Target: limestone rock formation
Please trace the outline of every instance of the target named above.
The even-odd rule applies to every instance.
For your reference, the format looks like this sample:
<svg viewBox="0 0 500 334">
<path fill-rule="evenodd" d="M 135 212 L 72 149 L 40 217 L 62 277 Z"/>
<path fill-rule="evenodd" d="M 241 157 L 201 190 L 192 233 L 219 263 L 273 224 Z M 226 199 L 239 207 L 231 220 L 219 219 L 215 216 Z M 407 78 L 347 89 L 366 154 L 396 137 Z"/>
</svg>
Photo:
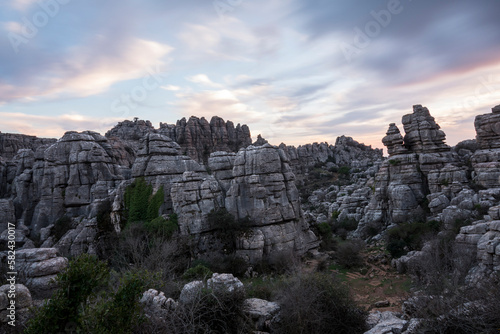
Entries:
<svg viewBox="0 0 500 334">
<path fill-rule="evenodd" d="M 327 143 L 316 143 L 298 146 L 297 148 L 293 146 L 288 146 L 282 143 L 279 147 L 285 152 L 289 159 L 292 170 L 296 176 L 300 179 L 318 164 L 322 164 L 329 162 L 336 166 L 347 166 L 355 168 L 361 168 L 370 166 L 376 161 L 382 160 L 382 150 L 378 149 L 373 149 L 369 146 L 359 143 L 350 137 L 345 136 L 341 136 L 336 139 L 335 145 L 330 145 Z"/>
<path fill-rule="evenodd" d="M 34 248 L 32 249 L 23 249 L 16 252 L 16 271 L 23 274 L 18 277 L 18 282 L 25 285 L 31 292 L 35 298 L 48 298 L 57 287 L 54 280 L 58 273 L 65 269 L 68 264 L 68 259 L 60 256 L 58 252 L 55 248 Z M 7 255 L 4 251 L 1 255 L 1 264 L 7 266 Z"/>
<path fill-rule="evenodd" d="M 127 120 L 120 122 L 114 127 L 104 135 L 109 139 L 119 139 L 123 142 L 135 152 L 139 149 L 141 139 L 147 134 L 156 132 L 150 121 L 147 121 L 135 119 L 134 121 Z"/>
<path fill-rule="evenodd" d="M 255 147 L 251 146 L 244 150 L 239 151 L 235 160 L 233 170 L 233 179 L 225 199 L 225 206 L 230 213 L 234 214 L 237 218 L 242 219 L 249 217 L 252 222 L 252 228 L 256 236 L 263 235 L 264 240 L 263 254 L 268 255 L 273 252 L 288 251 L 296 251 L 302 254 L 308 250 L 315 247 L 316 239 L 309 226 L 305 223 L 300 205 L 298 191 L 294 182 L 294 176 L 288 164 L 288 159 L 285 153 L 281 150 L 266 143 L 263 147 Z M 251 243 L 242 242 L 242 248 L 239 255 L 250 258 L 254 247 Z M 255 259 L 249 259 L 251 263 Z"/>
<path fill-rule="evenodd" d="M 21 284 L 10 285 L 12 284 L 8 284 L 0 286 L 0 322 L 2 325 L 7 327 L 6 323 L 11 321 L 19 327 L 22 327 L 24 323 L 28 318 L 31 311 L 30 309 L 33 305 L 32 297 L 28 288 Z M 14 299 L 15 303 L 13 310 L 10 302 Z M 9 296 L 13 294 L 15 295 L 15 299 Z"/>
<path fill-rule="evenodd" d="M 21 149 L 30 149 L 35 151 L 41 146 L 50 145 L 56 142 L 56 139 L 48 138 L 39 138 L 35 136 L 32 136 L 20 134 L 2 133 L 0 131 L 0 156 L 4 158 L 9 160 L 13 158 L 17 153 Z"/>
<path fill-rule="evenodd" d="M 222 118 L 215 116 L 209 122 L 203 117 L 200 118 L 192 116 L 187 121 L 184 117 L 174 125 L 172 124 L 160 123 L 159 133 L 163 134 L 171 138 L 181 146 L 182 150 L 182 154 L 187 155 L 199 162 L 206 163 L 211 152 L 219 151 L 236 152 L 241 148 L 249 146 L 252 142 L 250 132 L 248 126 L 239 124 L 235 127 L 232 121 L 225 122 Z"/>
<path fill-rule="evenodd" d="M 445 137 L 445 133 L 443 132 L 430 114 L 428 109 L 419 105 L 413 105 L 413 113 L 403 116 L 402 122 L 404 127 L 405 134 L 404 139 L 404 145 L 411 151 L 417 153 L 431 153 L 447 151 L 451 148 L 444 143 Z"/>
<path fill-rule="evenodd" d="M 492 108 L 492 113 L 488 114 L 480 115 L 476 116 L 474 124 L 476 130 L 477 136 L 477 143 L 481 149 L 491 149 L 500 148 L 500 105 L 495 106 L 497 107 Z"/>
<path fill-rule="evenodd" d="M 402 122 L 406 133 L 403 138 L 395 124 L 391 123 L 382 143 L 388 148 L 389 158 L 381 166 L 375 178 L 374 187 L 374 195 L 365 210 L 365 215 L 358 229 L 358 235 L 366 235 L 367 228 L 375 228 L 379 230 L 393 223 L 400 223 L 413 220 L 425 220 L 429 209 L 439 221 L 441 213 L 462 190 L 469 187 L 469 167 L 462 162 L 457 153 L 444 143 L 445 135 L 427 109 L 417 104 L 413 109 L 413 113 L 403 116 Z"/>
<path fill-rule="evenodd" d="M 210 156 L 209 165 L 212 175 L 202 172 L 186 172 L 179 180 L 174 182 L 171 192 L 174 211 L 178 214 L 181 233 L 198 234 L 198 246 L 200 250 L 209 251 L 209 244 L 215 243 L 207 233 L 217 228 L 208 224 L 207 217 L 211 211 L 225 208 L 238 219 L 248 219 L 246 226 L 247 231 L 237 239 L 236 255 L 254 263 L 277 252 L 297 252 L 301 254 L 317 246 L 317 240 L 305 222 L 300 206 L 298 192 L 294 182 L 294 176 L 288 164 L 288 160 L 284 152 L 276 147 L 266 144 L 259 147 L 250 146 L 241 150 L 235 155 L 231 153 L 217 152 Z"/>
<path fill-rule="evenodd" d="M 98 203 L 108 199 L 108 191 L 116 187 L 123 178 L 121 174 L 121 168 L 116 163 L 113 157 L 113 151 L 106 138 L 94 132 L 86 131 L 81 133 L 73 132 L 68 132 L 58 141 L 43 152 L 43 160 L 37 160 L 31 169 L 24 170 L 22 174 L 17 176 L 18 181 L 13 181 L 20 190 L 15 193 L 15 203 L 25 203 L 24 198 L 29 198 L 31 193 L 34 208 L 28 204 L 24 209 L 22 218 L 27 222 L 31 222 L 30 228 L 37 233 L 42 228 L 47 226 L 64 215 L 73 216 L 87 216 Z M 27 182 L 29 187 L 23 186 L 23 182 Z M 24 181 L 30 177 L 32 181 Z M 28 192 L 28 196 L 24 195 Z"/>
</svg>

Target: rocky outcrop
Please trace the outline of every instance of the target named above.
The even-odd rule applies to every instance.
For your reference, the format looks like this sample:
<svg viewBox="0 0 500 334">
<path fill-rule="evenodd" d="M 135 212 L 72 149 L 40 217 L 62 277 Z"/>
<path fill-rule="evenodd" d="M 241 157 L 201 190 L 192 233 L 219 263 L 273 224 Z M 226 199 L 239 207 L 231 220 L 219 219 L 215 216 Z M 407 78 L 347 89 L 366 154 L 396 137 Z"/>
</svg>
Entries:
<svg viewBox="0 0 500 334">
<path fill-rule="evenodd" d="M 26 169 L 16 177 L 15 186 L 22 191 L 16 191 L 15 201 L 24 207 L 22 219 L 27 222 L 31 222 L 30 228 L 37 233 L 40 229 L 53 223 L 59 218 L 65 215 L 72 217 L 81 216 L 88 216 L 99 202 L 108 200 L 109 191 L 117 186 L 122 180 L 121 169 L 114 160 L 112 149 L 106 138 L 94 132 L 86 131 L 81 133 L 73 132 L 68 132 L 57 142 L 43 152 L 43 160 L 35 161 L 32 169 Z M 29 210 L 32 206 L 23 199 L 27 198 L 29 202 L 30 196 L 35 205 L 31 213 Z"/>
<path fill-rule="evenodd" d="M 23 249 L 16 252 L 16 256 L 15 271 L 20 274 L 17 278 L 18 282 L 26 286 L 36 298 L 45 298 L 49 297 L 57 287 L 55 280 L 57 274 L 66 268 L 68 264 L 68 259 L 59 255 L 58 251 L 54 248 L 33 248 L 31 249 Z M 7 268 L 7 254 L 3 251 L 1 260 L 3 266 Z"/>
<path fill-rule="evenodd" d="M 225 198 L 225 208 L 239 219 L 249 218 L 252 222 L 250 226 L 254 233 L 252 237 L 241 240 L 239 254 L 251 262 L 255 261 L 254 255 L 256 248 L 262 246 L 263 255 L 269 255 L 274 252 L 293 251 L 303 254 L 308 250 L 315 247 L 317 242 L 316 238 L 303 218 L 303 213 L 300 206 L 298 191 L 294 182 L 294 176 L 288 164 L 288 159 L 283 151 L 266 143 L 266 145 L 259 147 L 250 147 L 237 153 L 233 169 L 233 180 Z"/>
<path fill-rule="evenodd" d="M 236 152 L 241 148 L 249 146 L 252 142 L 250 132 L 248 126 L 239 124 L 235 127 L 232 121 L 225 122 L 222 118 L 215 116 L 208 122 L 204 117 L 200 118 L 193 116 L 187 120 L 183 118 L 174 125 L 172 124 L 161 123 L 158 132 L 171 138 L 180 145 L 182 154 L 187 155 L 193 159 L 201 163 L 207 163 L 209 155 L 214 152 L 219 151 Z"/>
<path fill-rule="evenodd" d="M 410 151 L 416 153 L 434 153 L 438 152 L 449 151 L 451 148 L 444 143 L 445 137 L 445 133 L 441 130 L 439 126 L 435 121 L 434 117 L 431 116 L 428 109 L 419 105 L 413 105 L 413 113 L 403 116 L 402 122 L 404 127 L 405 134 L 404 139 L 404 146 Z"/>
<path fill-rule="evenodd" d="M 212 175 L 202 172 L 186 172 L 179 181 L 174 182 L 171 192 L 174 211 L 179 215 L 179 225 L 182 233 L 198 234 L 199 249 L 203 251 L 209 250 L 210 237 L 207 233 L 215 231 L 218 227 L 210 225 L 207 219 L 208 214 L 223 207 L 238 220 L 248 220 L 245 224 L 246 232 L 240 234 L 236 243 L 236 255 L 253 264 L 278 252 L 295 252 L 302 254 L 311 249 L 317 247 L 317 239 L 304 221 L 303 213 L 300 207 L 298 192 L 294 182 L 294 176 L 288 164 L 288 159 L 282 150 L 268 144 L 258 147 L 251 146 L 241 150 L 236 154 L 218 152 L 211 155 L 209 165 Z"/>
<path fill-rule="evenodd" d="M 137 152 L 140 146 L 141 139 L 147 134 L 156 132 L 150 121 L 147 121 L 135 119 L 134 121 L 127 120 L 120 122 L 113 128 L 106 132 L 105 136 L 109 139 L 114 140 L 118 139 L 125 143 L 127 148 L 128 147 L 132 148 L 133 152 Z"/>
<path fill-rule="evenodd" d="M 0 156 L 8 160 L 12 159 L 17 153 L 21 149 L 29 149 L 35 152 L 40 146 L 50 145 L 56 142 L 56 139 L 48 138 L 39 138 L 35 136 L 32 136 L 20 134 L 2 133 L 0 131 Z"/>
<path fill-rule="evenodd" d="M 21 328 L 29 316 L 31 311 L 30 309 L 33 305 L 32 297 L 28 288 L 21 284 L 8 284 L 0 286 L 0 323 L 5 327 L 10 321 L 10 325 L 16 325 Z M 16 304 L 10 304 L 13 300 Z"/>
<path fill-rule="evenodd" d="M 381 149 L 373 149 L 369 146 L 357 142 L 350 137 L 345 136 L 341 136 L 336 139 L 335 145 L 330 145 L 327 143 L 316 143 L 298 146 L 297 148 L 293 146 L 288 146 L 282 143 L 279 147 L 285 152 L 289 160 L 292 170 L 297 177 L 301 179 L 318 164 L 330 163 L 331 167 L 348 166 L 354 168 L 365 168 L 371 166 L 377 161 L 381 161 L 383 158 Z"/>
<path fill-rule="evenodd" d="M 462 190 L 469 187 L 469 178 L 470 170 L 460 159 L 457 153 L 444 143 L 445 135 L 427 109 L 417 104 L 413 109 L 413 113 L 403 116 L 402 122 L 406 133 L 403 137 L 394 123 L 390 124 L 386 136 L 382 140 L 388 149 L 389 157 L 381 166 L 376 176 L 373 188 L 374 195 L 365 210 L 365 215 L 358 229 L 358 235 L 365 236 L 368 229 L 376 229 L 380 231 L 383 227 L 408 221 L 426 220 L 429 209 L 436 219 L 441 220 L 441 213 Z"/>
<path fill-rule="evenodd" d="M 492 113 L 488 114 L 480 115 L 476 116 L 474 124 L 477 134 L 476 139 L 480 149 L 495 149 L 500 148 L 500 105 L 496 105 L 498 106 L 492 108 Z"/>
</svg>

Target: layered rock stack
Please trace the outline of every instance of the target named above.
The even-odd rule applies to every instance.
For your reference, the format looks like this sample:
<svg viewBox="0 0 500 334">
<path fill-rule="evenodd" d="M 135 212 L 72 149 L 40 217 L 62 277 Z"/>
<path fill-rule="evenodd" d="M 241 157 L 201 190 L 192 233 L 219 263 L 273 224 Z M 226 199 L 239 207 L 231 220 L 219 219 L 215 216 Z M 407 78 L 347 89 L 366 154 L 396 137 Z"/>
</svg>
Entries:
<svg viewBox="0 0 500 334">
<path fill-rule="evenodd" d="M 402 121 L 405 132 L 404 138 L 395 124 L 391 123 L 385 137 L 381 140 L 387 148 L 389 155 L 389 159 L 383 163 L 375 178 L 374 196 L 365 210 L 365 215 L 358 228 L 358 232 L 366 231 L 369 226 L 379 230 L 388 225 L 410 221 L 425 220 L 429 209 L 439 220 L 439 215 L 460 192 L 464 188 L 468 187 L 468 168 L 461 162 L 456 153 L 452 152 L 450 147 L 445 144 L 445 135 L 427 109 L 416 104 L 413 108 L 413 113 L 403 116 Z"/>
<path fill-rule="evenodd" d="M 182 150 L 182 154 L 186 155 L 199 162 L 206 164 L 211 153 L 218 151 L 236 152 L 241 148 L 247 147 L 252 143 L 250 131 L 247 125 L 236 124 L 236 128 L 233 122 L 229 121 L 225 122 L 222 118 L 215 116 L 209 122 L 203 117 L 200 118 L 192 116 L 187 121 L 184 117 L 174 125 L 172 124 L 160 123 L 159 133 L 163 134 L 171 138 L 181 146 Z"/>
<path fill-rule="evenodd" d="M 212 175 L 201 172 L 185 172 L 181 180 L 174 182 L 171 192 L 174 210 L 179 216 L 179 225 L 183 233 L 197 234 L 199 251 L 209 253 L 217 242 L 210 233 L 218 229 L 207 221 L 208 214 L 213 210 L 224 208 L 237 219 L 246 219 L 245 233 L 241 233 L 236 241 L 236 255 L 251 263 L 256 263 L 264 258 L 280 252 L 295 252 L 302 254 L 318 246 L 317 238 L 310 230 L 303 217 L 303 213 L 300 207 L 298 192 L 294 182 L 294 176 L 289 166 L 286 154 L 279 148 L 267 144 L 257 147 L 251 146 L 241 150 L 236 154 L 224 152 L 213 153 L 208 161 Z"/>
<path fill-rule="evenodd" d="M 17 153 L 21 149 L 30 149 L 36 151 L 39 147 L 43 146 L 50 145 L 56 142 L 56 139 L 48 138 L 39 138 L 35 136 L 32 136 L 20 134 L 2 133 L 0 131 L 0 156 L 8 160 L 12 159 Z"/>
<path fill-rule="evenodd" d="M 477 135 L 476 136 L 477 143 L 480 149 L 474 152 L 471 160 L 475 175 L 474 181 L 481 186 L 487 188 L 500 187 L 500 104 L 492 109 L 492 113 L 476 116 L 474 123 Z"/>
</svg>

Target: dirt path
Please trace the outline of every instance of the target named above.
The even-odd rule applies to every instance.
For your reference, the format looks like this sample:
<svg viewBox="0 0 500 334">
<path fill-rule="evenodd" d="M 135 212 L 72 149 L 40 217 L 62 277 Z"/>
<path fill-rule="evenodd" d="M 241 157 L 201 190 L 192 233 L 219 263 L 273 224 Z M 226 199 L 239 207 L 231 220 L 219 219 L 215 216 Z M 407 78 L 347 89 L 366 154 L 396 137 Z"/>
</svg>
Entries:
<svg viewBox="0 0 500 334">
<path fill-rule="evenodd" d="M 328 265 L 328 270 L 335 273 L 345 284 L 349 286 L 356 301 L 363 307 L 368 310 L 391 311 L 400 312 L 403 301 L 408 297 L 411 283 L 410 277 L 397 273 L 390 265 L 390 257 L 387 255 L 383 246 L 381 244 L 368 247 L 362 251 L 362 256 L 364 260 L 364 266 L 359 269 L 343 269 L 334 264 Z M 314 271 L 317 267 L 320 261 L 318 260 L 308 260 L 305 265 L 304 270 L 310 272 Z"/>
</svg>

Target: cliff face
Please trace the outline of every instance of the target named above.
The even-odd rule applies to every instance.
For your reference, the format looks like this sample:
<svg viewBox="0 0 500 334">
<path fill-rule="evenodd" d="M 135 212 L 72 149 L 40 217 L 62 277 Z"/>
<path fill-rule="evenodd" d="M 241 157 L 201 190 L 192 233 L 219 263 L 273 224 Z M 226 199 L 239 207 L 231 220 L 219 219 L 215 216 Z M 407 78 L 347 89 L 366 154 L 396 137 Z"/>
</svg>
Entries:
<svg viewBox="0 0 500 334">
<path fill-rule="evenodd" d="M 213 174 L 186 172 L 181 180 L 175 182 L 172 188 L 172 196 L 174 211 L 178 213 L 181 232 L 196 235 L 201 252 L 211 252 L 209 244 L 216 244 L 211 233 L 217 228 L 210 225 L 207 219 L 208 214 L 213 210 L 225 207 L 237 219 L 246 219 L 245 232 L 240 234 L 236 241 L 236 255 L 250 262 L 255 263 L 278 252 L 294 252 L 302 254 L 318 246 L 318 240 L 304 220 L 297 189 L 294 182 L 294 176 L 288 164 L 288 158 L 281 149 L 267 144 L 257 147 L 251 146 L 241 150 L 237 154 L 217 152 L 209 157 L 209 167 Z"/>
</svg>

